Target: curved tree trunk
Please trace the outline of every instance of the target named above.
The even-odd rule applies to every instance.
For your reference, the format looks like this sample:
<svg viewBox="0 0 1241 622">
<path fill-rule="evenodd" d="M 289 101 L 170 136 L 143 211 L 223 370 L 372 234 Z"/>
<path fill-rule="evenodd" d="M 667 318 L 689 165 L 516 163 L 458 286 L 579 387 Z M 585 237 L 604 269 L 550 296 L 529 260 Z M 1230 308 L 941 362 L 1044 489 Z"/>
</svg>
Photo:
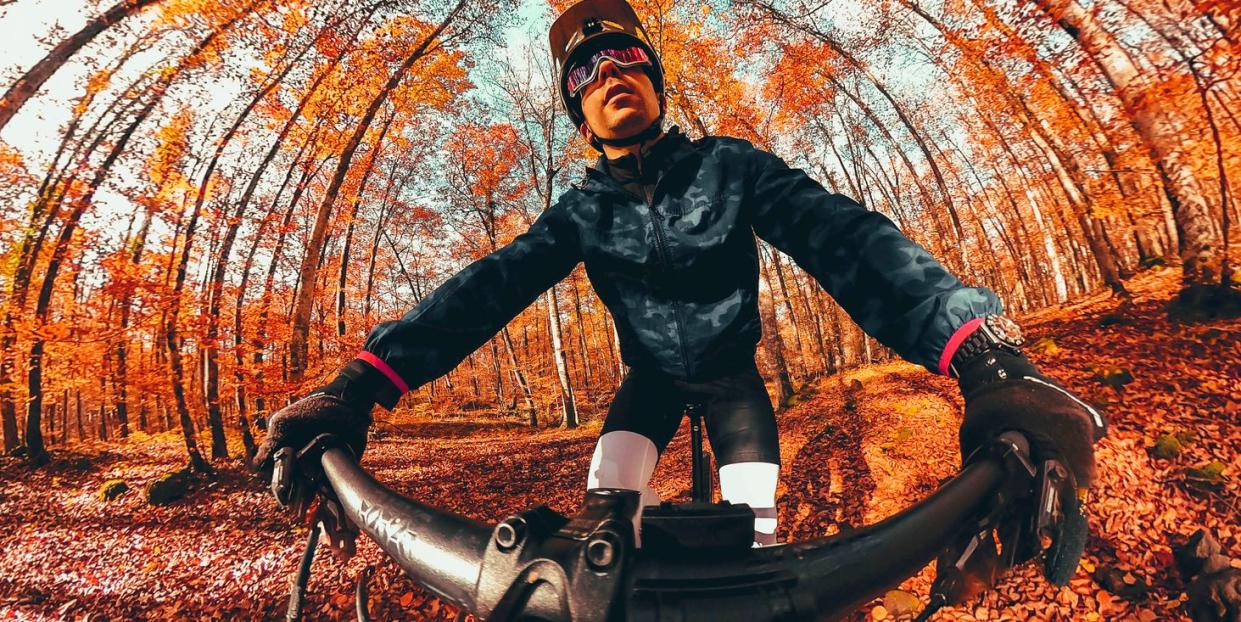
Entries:
<svg viewBox="0 0 1241 622">
<path fill-rule="evenodd" d="M 1038 6 L 1049 13 L 1054 21 L 1080 45 L 1082 49 L 1096 64 L 1123 102 L 1132 124 L 1151 154 L 1152 159 L 1162 163 L 1170 181 L 1169 192 L 1174 201 L 1173 212 L 1179 238 L 1184 287 L 1188 290 L 1198 287 L 1215 286 L 1222 272 L 1222 257 L 1204 192 L 1186 155 L 1182 152 L 1177 119 L 1163 104 L 1164 99 L 1148 86 L 1135 65 L 1112 35 L 1105 31 L 1094 15 L 1074 0 L 1033 0 Z"/>
<path fill-rule="evenodd" d="M 308 161 L 302 165 L 302 173 L 280 225 L 276 243 L 264 282 L 263 293 L 260 299 L 255 332 L 252 342 L 254 352 L 253 361 L 255 368 L 255 384 L 262 386 L 265 374 L 264 370 L 265 352 L 267 337 L 267 324 L 271 309 L 276 272 L 279 266 L 296 206 L 309 183 L 333 156 L 328 156 L 312 167 Z M 265 400 L 266 390 L 255 397 L 255 408 L 258 413 L 266 413 L 267 406 Z M 319 131 L 318 125 L 308 140 L 308 144 L 314 144 Z"/>
<path fill-rule="evenodd" d="M 42 283 L 34 312 L 36 324 L 40 326 L 46 322 L 58 272 L 68 253 L 70 243 L 81 217 L 92 203 L 93 197 L 137 129 L 163 97 L 162 89 L 155 93 L 151 100 L 138 114 L 118 139 L 96 172 L 83 196 L 75 200 L 73 209 L 66 218 L 54 246 Z M 40 427 L 43 395 L 42 388 L 42 362 L 46 339 L 36 333 L 28 357 L 28 391 L 26 425 L 26 444 L 30 461 L 35 466 L 45 464 L 48 460 Z M 161 84 L 166 88 L 169 78 Z"/>
<path fill-rule="evenodd" d="M 371 243 L 368 258 L 366 282 L 363 299 L 363 315 L 369 323 L 372 312 L 372 297 L 374 289 L 374 279 L 380 243 L 388 217 L 394 209 L 388 208 L 395 203 L 393 197 L 399 197 L 408 180 L 408 176 L 404 178 L 393 188 L 397 167 L 393 166 L 388 179 L 376 224 L 376 228 Z M 417 295 L 418 290 L 411 281 L 411 287 Z"/>
<path fill-rule="evenodd" d="M 584 319 L 579 288 L 577 284 L 577 279 L 571 274 L 569 279 L 574 298 L 574 307 L 577 325 L 578 325 L 579 346 L 581 353 L 581 357 L 583 368 L 583 387 L 589 387 L 592 375 L 591 364 L 590 365 L 591 357 L 588 347 L 587 330 L 587 326 Z"/>
<path fill-rule="evenodd" d="M 452 10 L 403 62 L 401 66 L 391 75 L 382 89 L 372 100 L 365 113 L 356 125 L 353 133 L 341 154 L 338 165 L 318 210 L 308 245 L 308 251 L 303 259 L 299 274 L 302 285 L 294 302 L 292 317 L 293 328 L 290 343 L 290 376 L 293 381 L 301 381 L 307 367 L 309 329 L 316 287 L 318 267 L 316 256 L 325 243 L 330 214 L 350 166 L 354 155 L 379 109 L 387 100 L 390 93 L 398 86 L 415 62 L 424 57 L 430 46 L 454 19 L 465 4 L 465 0 L 459 0 Z"/>
<path fill-rule="evenodd" d="M 13 116 L 70 57 L 112 24 L 124 19 L 159 1 L 160 0 L 122 0 L 103 14 L 88 22 L 82 29 L 60 43 L 15 82 L 0 100 L 0 131 L 4 128 Z"/>
<path fill-rule="evenodd" d="M 116 411 L 122 426 L 121 433 L 122 437 L 128 436 L 128 382 L 127 371 L 129 324 L 131 313 L 132 290 L 127 288 L 119 300 L 120 316 L 116 350 L 116 360 L 117 398 Z M 152 219 L 150 212 L 146 212 L 144 221 L 131 245 L 129 261 L 131 266 L 138 266 L 144 251 L 147 236 Z M 144 417 L 139 426 L 146 432 L 146 422 Z"/>
<path fill-rule="evenodd" d="M 803 382 L 808 374 L 806 362 L 805 348 L 802 336 L 802 328 L 799 323 L 797 315 L 794 310 L 789 292 L 786 286 L 781 259 L 778 251 L 766 244 L 771 263 L 776 275 L 776 279 L 785 309 L 788 315 L 789 323 L 793 328 L 799 361 L 798 363 L 799 373 Z M 775 289 L 771 289 L 770 270 L 768 274 L 768 286 L 773 295 L 773 308 L 775 303 Z"/>
<path fill-rule="evenodd" d="M 114 125 L 120 123 L 130 109 L 141 100 L 137 97 L 130 97 L 145 80 L 140 77 L 132 82 L 101 114 L 85 135 L 93 137 L 89 144 L 78 143 L 59 170 L 56 164 L 69 145 L 79 123 L 93 96 L 82 102 L 80 112 L 71 123 L 42 182 L 18 247 L 18 257 L 9 289 L 9 298 L 3 303 L 4 312 L 0 327 L 0 416 L 3 420 L 5 451 L 11 451 L 19 445 L 16 417 L 16 400 L 11 388 L 14 382 L 17 339 L 15 322 L 25 309 L 35 264 L 64 197 L 79 171 L 88 167 L 87 160 L 105 140 Z M 112 114 L 119 105 L 120 111 Z"/>
<path fill-rule="evenodd" d="M 184 369 L 178 336 L 178 323 L 182 294 L 188 271 L 188 266 L 202 204 L 201 200 L 195 200 L 185 227 L 184 242 L 176 270 L 175 277 L 165 318 L 164 335 L 170 363 L 172 388 L 192 469 L 201 472 L 210 472 L 210 468 L 199 452 L 193 433 L 193 424 L 184 387 Z M 213 453 L 225 446 L 222 420 L 218 411 L 209 420 L 212 437 Z M 187 58 L 193 58 L 202 50 L 208 47 L 215 38 L 248 13 L 248 10 L 232 18 L 228 23 L 212 31 Z"/>
<path fill-rule="evenodd" d="M 961 248 L 961 255 L 966 271 L 970 270 L 970 259 L 963 242 L 965 237 L 960 218 L 951 194 L 947 187 L 940 167 L 932 155 L 921 132 L 912 121 L 905 109 L 889 91 L 884 83 L 863 63 L 828 34 L 806 24 L 799 23 L 774 7 L 765 0 L 752 0 L 750 1 L 776 20 L 815 38 L 827 46 L 850 66 L 863 75 L 888 102 L 921 151 L 934 177 L 951 220 L 957 243 Z"/>
<path fill-rule="evenodd" d="M 247 459 L 253 458 L 256 448 L 247 413 L 247 396 L 244 354 L 244 326 L 242 313 L 256 252 L 280 201 L 291 180 L 299 162 L 313 139 L 313 134 L 302 145 L 292 160 L 294 164 L 290 166 L 254 235 L 254 240 L 244 262 L 233 314 L 233 324 L 234 380 L 236 384 L 235 396 L 238 424 L 242 434 L 243 445 Z M 261 352 L 261 345 L 255 345 L 254 349 L 256 353 Z M 261 398 L 255 401 L 261 413 Z"/>
<path fill-rule="evenodd" d="M 204 389 L 208 419 L 212 432 L 211 454 L 213 459 L 229 457 L 224 436 L 219 391 L 219 330 L 223 285 L 232 249 L 244 215 L 258 181 L 271 159 L 271 155 L 280 144 L 278 139 L 259 169 L 252 175 L 251 180 L 228 223 L 215 258 L 208 289 L 206 316 L 207 321 L 204 366 L 205 372 Z M 205 200 L 216 167 L 222 154 L 251 113 L 286 76 L 320 37 L 306 46 L 278 73 L 261 86 L 237 117 L 232 125 L 216 143 L 216 148 L 207 166 L 195 200 L 195 210 L 199 209 Z M 243 425 L 243 436 L 249 436 L 248 425 Z M 330 26 L 320 32 L 320 36 L 329 31 Z M 297 119 L 295 114 L 290 121 Z"/>
<path fill-rule="evenodd" d="M 990 80 L 992 89 L 1007 103 L 1009 108 L 1048 160 L 1089 245 L 1105 283 L 1116 293 L 1127 294 L 1119 273 L 1114 254 L 1103 238 L 1102 223 L 1091 215 L 1086 186 L 1077 162 L 1042 118 L 1035 114 L 1024 96 L 1011 87 L 1005 75 L 983 54 L 974 49 L 972 45 L 910 0 L 902 0 L 902 4 L 932 26 L 967 59 L 982 70 L 984 75 Z M 944 68 L 945 75 L 953 79 L 956 74 L 951 68 Z M 962 92 L 969 92 L 968 85 L 963 85 Z M 969 99 L 974 102 L 974 96 L 970 94 Z M 981 105 L 974 108 L 981 110 Z"/>
<path fill-rule="evenodd" d="M 361 180 L 348 217 L 341 256 L 339 262 L 337 280 L 336 303 L 335 308 L 337 319 L 337 336 L 343 338 L 346 333 L 345 313 L 346 309 L 346 291 L 348 271 L 348 265 L 351 253 L 353 235 L 355 228 L 355 224 L 367 185 L 371 175 L 375 168 L 383 142 L 396 115 L 395 108 L 385 122 L 372 150 L 368 163 Z"/>
<path fill-rule="evenodd" d="M 760 321 L 762 328 L 761 344 L 769 356 L 774 367 L 775 378 L 777 386 L 777 404 L 783 406 L 793 394 L 794 390 L 784 353 L 784 344 L 778 329 L 779 327 L 774 316 L 774 296 L 773 305 L 766 305 L 759 301 Z M 768 285 L 769 292 L 773 291 L 770 285 L 770 277 L 768 271 L 768 263 L 760 253 L 760 271 Z"/>
<path fill-rule="evenodd" d="M 531 389 L 527 380 L 517 361 L 515 350 L 509 330 L 507 326 L 500 330 L 509 364 L 513 371 L 514 378 L 522 395 L 523 400 L 530 415 L 532 426 L 537 424 L 537 408 L 534 402 Z"/>
</svg>

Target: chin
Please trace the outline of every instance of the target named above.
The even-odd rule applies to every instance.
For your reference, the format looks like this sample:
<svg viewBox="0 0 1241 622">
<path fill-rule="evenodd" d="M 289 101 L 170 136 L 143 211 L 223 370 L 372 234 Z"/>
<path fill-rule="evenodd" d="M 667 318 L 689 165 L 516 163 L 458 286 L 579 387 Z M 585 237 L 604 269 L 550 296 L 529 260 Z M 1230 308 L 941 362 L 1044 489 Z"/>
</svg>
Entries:
<svg viewBox="0 0 1241 622">
<path fill-rule="evenodd" d="M 609 120 L 608 125 L 611 136 L 605 136 L 605 138 L 623 138 L 634 135 L 649 126 L 653 119 L 649 118 L 637 110 L 629 109 L 612 116 Z"/>
</svg>

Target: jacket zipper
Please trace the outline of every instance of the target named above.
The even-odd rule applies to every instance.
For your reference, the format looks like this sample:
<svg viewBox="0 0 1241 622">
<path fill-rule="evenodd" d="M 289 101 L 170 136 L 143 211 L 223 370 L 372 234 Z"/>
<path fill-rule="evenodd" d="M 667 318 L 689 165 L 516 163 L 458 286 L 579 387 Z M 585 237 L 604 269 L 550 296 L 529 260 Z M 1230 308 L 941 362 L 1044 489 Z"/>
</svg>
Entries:
<svg viewBox="0 0 1241 622">
<path fill-rule="evenodd" d="M 654 227 L 657 253 L 666 271 L 671 272 L 671 266 L 668 257 L 662 224 L 664 216 L 655 209 L 653 198 L 658 188 L 652 190 L 651 198 L 646 200 Z M 685 331 L 683 315 L 684 311 L 680 301 L 673 297 L 672 301 L 677 331 L 677 338 L 683 364 L 687 377 L 692 377 L 692 370 L 684 337 Z"/>
<path fill-rule="evenodd" d="M 660 175 L 656 182 L 649 199 L 644 196 L 637 196 L 626 189 L 616 188 L 624 195 L 633 196 L 646 203 L 653 223 L 656 240 L 656 251 L 660 261 L 666 271 L 671 272 L 671 266 L 665 244 L 664 233 L 662 226 L 663 216 L 654 207 L 654 198 L 658 193 L 658 184 L 664 175 Z M 685 341 L 684 312 L 683 306 L 679 300 L 673 299 L 672 301 L 677 331 L 677 339 L 683 364 L 687 377 L 692 376 L 692 369 Z M 604 173 L 610 183 L 617 185 L 611 177 Z M 680 162 L 674 162 L 674 167 Z"/>
</svg>

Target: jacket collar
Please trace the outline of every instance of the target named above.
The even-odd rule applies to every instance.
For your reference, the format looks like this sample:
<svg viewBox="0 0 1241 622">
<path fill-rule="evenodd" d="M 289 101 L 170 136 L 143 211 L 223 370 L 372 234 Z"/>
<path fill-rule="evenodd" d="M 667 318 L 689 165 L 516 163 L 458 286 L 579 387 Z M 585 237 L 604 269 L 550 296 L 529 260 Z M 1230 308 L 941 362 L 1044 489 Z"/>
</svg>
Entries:
<svg viewBox="0 0 1241 622">
<path fill-rule="evenodd" d="M 658 151 L 661 156 L 662 164 L 656 183 L 669 171 L 676 167 L 680 162 L 697 153 L 691 141 L 674 125 L 667 130 L 664 136 L 651 148 L 651 152 Z M 579 190 L 591 192 L 614 194 L 630 194 L 607 171 L 607 164 L 605 156 L 601 154 L 593 165 L 587 165 L 585 179 L 580 183 L 575 185 Z"/>
</svg>

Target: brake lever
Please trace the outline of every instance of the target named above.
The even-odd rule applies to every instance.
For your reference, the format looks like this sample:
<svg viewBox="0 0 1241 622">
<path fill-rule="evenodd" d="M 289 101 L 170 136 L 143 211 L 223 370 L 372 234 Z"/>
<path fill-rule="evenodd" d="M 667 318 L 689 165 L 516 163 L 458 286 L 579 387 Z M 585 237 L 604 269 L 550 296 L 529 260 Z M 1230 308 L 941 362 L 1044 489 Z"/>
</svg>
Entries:
<svg viewBox="0 0 1241 622">
<path fill-rule="evenodd" d="M 273 465 L 270 489 L 280 507 L 289 512 L 297 523 L 304 523 L 307 516 L 314 507 L 316 484 L 311 476 L 313 471 L 299 467 L 300 462 L 299 455 L 292 447 L 282 447 L 273 456 Z"/>
<path fill-rule="evenodd" d="M 287 508 L 290 504 L 296 484 L 295 475 L 296 457 L 294 451 L 291 447 L 281 447 L 273 456 L 273 467 L 270 489 L 281 508 Z"/>
<path fill-rule="evenodd" d="M 328 538 L 329 547 L 338 560 L 343 563 L 349 561 L 356 553 L 356 541 L 359 534 L 359 528 L 347 517 L 342 506 L 334 496 L 329 496 L 321 491 L 319 501 L 311 522 L 312 526 L 321 525 L 324 533 Z"/>
<path fill-rule="evenodd" d="M 334 434 L 321 434 L 296 453 L 295 463 L 298 467 L 296 481 L 300 490 L 295 490 L 293 507 L 295 515 L 302 521 L 311 503 L 315 501 L 309 523 L 313 529 L 321 524 L 324 534 L 328 537 L 329 547 L 340 561 L 347 562 L 356 552 L 356 542 L 360 529 L 349 519 L 331 487 L 327 484 L 322 472 L 320 458 L 328 448 L 345 447 Z"/>
<path fill-rule="evenodd" d="M 320 458 L 328 448 L 343 447 L 333 434 L 321 434 L 300 450 L 295 451 L 292 447 L 282 447 L 273 456 L 273 467 L 270 488 L 279 505 L 292 513 L 297 523 L 305 523 L 309 528 L 308 540 L 300 563 L 290 584 L 290 594 L 285 619 L 290 622 L 300 620 L 311 568 L 320 533 L 327 535 L 330 549 L 340 561 L 346 562 L 356 554 L 356 541 L 360 530 L 348 517 L 342 505 L 326 482 L 321 469 Z M 359 619 L 365 619 L 365 586 L 359 585 Z"/>
<path fill-rule="evenodd" d="M 1088 535 L 1088 527 L 1082 508 L 1082 503 L 1074 476 L 1058 460 L 1049 460 L 1044 463 L 1039 509 L 1034 520 L 1033 529 L 1038 536 L 1044 557 L 1043 562 L 1044 574 L 1048 581 L 1057 586 L 1067 585 L 1078 566 L 1083 555 Z"/>
<path fill-rule="evenodd" d="M 1058 459 L 1049 458 L 1038 465 L 1034 488 L 1028 505 L 1021 509 L 1025 517 L 1001 523 L 1001 564 L 1007 569 L 1042 555 L 1044 577 L 1054 585 L 1065 586 L 1075 572 L 1083 554 L 1089 529 L 1082 511 L 1074 476 Z"/>
<path fill-rule="evenodd" d="M 962 538 L 943 552 L 937 559 L 936 578 L 934 592 L 943 594 L 948 604 L 959 605 L 980 595 L 994 586 L 999 570 L 999 560 L 993 530 L 989 527 Z"/>
<path fill-rule="evenodd" d="M 1007 432 L 978 448 L 965 461 L 965 465 L 983 457 L 998 460 L 1008 475 L 1006 482 L 995 491 L 991 510 L 983 513 L 941 552 L 936 560 L 936 576 L 931 588 L 928 605 L 914 618 L 914 622 L 924 622 L 945 606 L 962 604 L 977 597 L 994 586 L 1000 571 L 1012 566 L 1005 554 L 1011 551 L 1012 536 L 1008 536 L 1006 529 L 1012 521 L 1006 521 L 1007 508 L 1022 507 L 1030 495 L 1031 483 L 1038 471 L 1029 459 L 1029 444 L 1021 433 Z M 1006 545 L 997 549 L 997 533 Z"/>
</svg>

